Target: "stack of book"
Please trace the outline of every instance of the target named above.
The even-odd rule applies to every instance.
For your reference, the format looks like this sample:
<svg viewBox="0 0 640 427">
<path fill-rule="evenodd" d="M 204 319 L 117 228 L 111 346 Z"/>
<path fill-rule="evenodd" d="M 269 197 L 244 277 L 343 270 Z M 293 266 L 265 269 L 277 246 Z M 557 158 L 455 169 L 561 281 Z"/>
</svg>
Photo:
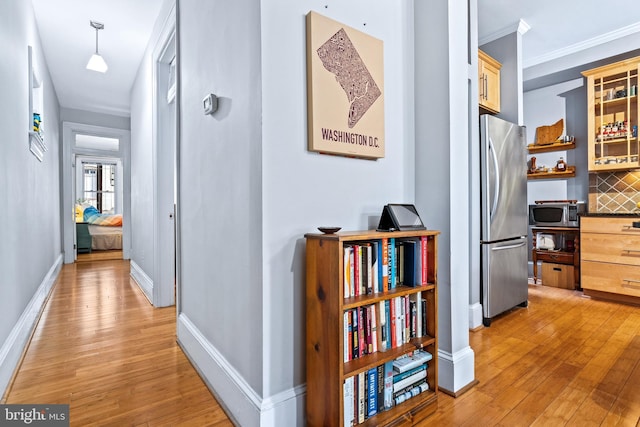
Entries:
<svg viewBox="0 0 640 427">
<path fill-rule="evenodd" d="M 432 359 L 432 355 L 428 352 L 421 350 L 417 350 L 391 361 L 355 375 L 346 379 L 343 385 L 344 419 L 344 426 L 352 426 L 362 423 L 371 417 L 389 409 L 429 389 L 427 378 L 428 361 Z"/>
</svg>

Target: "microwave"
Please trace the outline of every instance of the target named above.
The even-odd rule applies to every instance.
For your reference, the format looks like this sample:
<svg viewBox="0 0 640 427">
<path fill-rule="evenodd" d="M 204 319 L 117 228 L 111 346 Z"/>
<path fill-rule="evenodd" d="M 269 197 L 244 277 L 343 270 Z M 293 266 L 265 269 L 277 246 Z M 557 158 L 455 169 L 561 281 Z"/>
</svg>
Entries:
<svg viewBox="0 0 640 427">
<path fill-rule="evenodd" d="M 534 226 L 547 227 L 579 227 L 579 216 L 585 213 L 585 206 L 584 202 L 558 202 L 556 203 L 542 203 L 529 205 L 529 224 Z"/>
</svg>

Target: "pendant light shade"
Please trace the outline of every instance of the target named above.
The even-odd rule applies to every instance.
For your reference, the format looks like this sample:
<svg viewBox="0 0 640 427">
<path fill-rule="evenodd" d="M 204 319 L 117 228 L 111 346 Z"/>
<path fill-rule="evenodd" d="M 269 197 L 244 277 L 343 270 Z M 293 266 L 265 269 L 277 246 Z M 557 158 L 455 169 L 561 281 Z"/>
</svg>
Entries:
<svg viewBox="0 0 640 427">
<path fill-rule="evenodd" d="M 105 28 L 103 24 L 95 21 L 90 21 L 90 25 L 96 30 L 96 48 L 95 52 L 91 57 L 88 62 L 86 67 L 87 69 L 99 72 L 104 73 L 109 69 L 103 57 L 99 54 L 98 47 L 98 31 Z"/>
</svg>

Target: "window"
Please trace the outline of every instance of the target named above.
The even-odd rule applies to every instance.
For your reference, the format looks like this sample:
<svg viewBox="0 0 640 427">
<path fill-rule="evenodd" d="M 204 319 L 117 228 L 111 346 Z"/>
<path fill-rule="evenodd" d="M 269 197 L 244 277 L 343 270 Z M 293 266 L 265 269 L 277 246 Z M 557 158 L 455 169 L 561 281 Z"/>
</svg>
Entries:
<svg viewBox="0 0 640 427">
<path fill-rule="evenodd" d="M 116 212 L 115 199 L 116 177 L 116 164 L 102 163 L 93 162 L 87 163 L 83 163 L 83 182 L 82 193 L 84 201 L 89 203 L 95 207 L 100 213 L 113 214 Z"/>
</svg>

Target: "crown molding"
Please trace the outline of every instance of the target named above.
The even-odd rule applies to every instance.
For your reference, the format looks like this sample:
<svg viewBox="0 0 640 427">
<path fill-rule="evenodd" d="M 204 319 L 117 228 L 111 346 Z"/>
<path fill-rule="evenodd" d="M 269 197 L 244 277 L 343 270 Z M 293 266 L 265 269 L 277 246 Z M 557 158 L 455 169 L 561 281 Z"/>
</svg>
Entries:
<svg viewBox="0 0 640 427">
<path fill-rule="evenodd" d="M 523 68 L 527 68 L 563 57 L 607 43 L 636 33 L 640 32 L 640 22 L 638 22 L 621 28 L 584 41 L 579 42 L 560 49 L 555 50 L 542 55 L 537 56 L 524 61 Z"/>
<path fill-rule="evenodd" d="M 481 38 L 478 41 L 479 46 L 480 46 L 498 39 L 505 36 L 518 32 L 522 35 L 526 33 L 531 28 L 529 24 L 521 18 L 519 21 L 515 23 L 488 35 Z"/>
</svg>

